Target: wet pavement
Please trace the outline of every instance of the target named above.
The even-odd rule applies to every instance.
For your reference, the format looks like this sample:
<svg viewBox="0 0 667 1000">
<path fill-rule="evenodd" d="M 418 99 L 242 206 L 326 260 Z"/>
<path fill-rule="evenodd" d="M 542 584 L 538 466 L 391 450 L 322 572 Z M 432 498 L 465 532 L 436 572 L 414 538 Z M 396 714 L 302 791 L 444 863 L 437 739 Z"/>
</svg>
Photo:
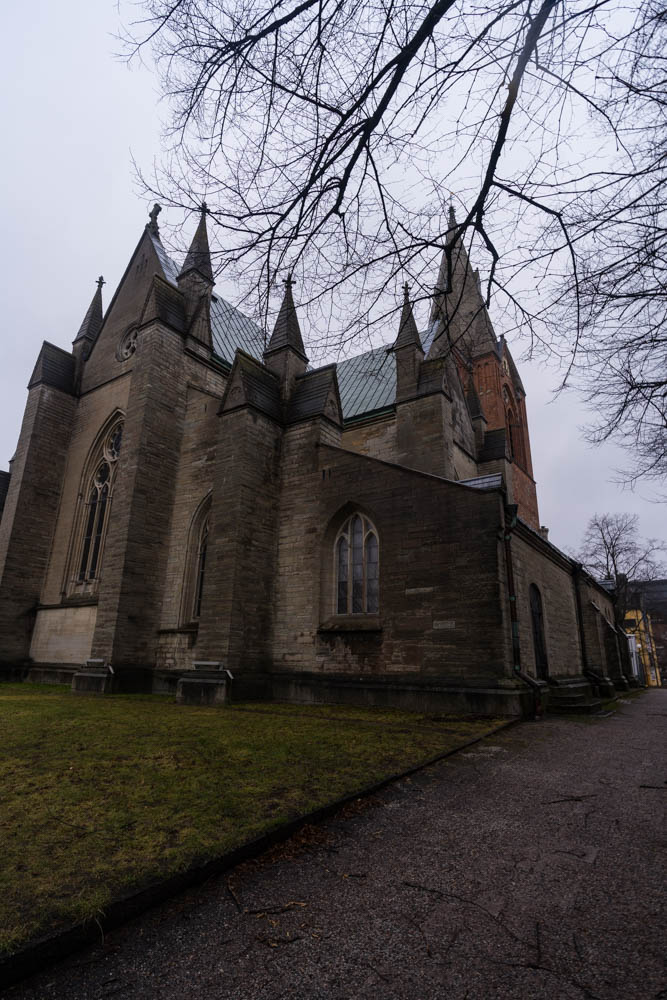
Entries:
<svg viewBox="0 0 667 1000">
<path fill-rule="evenodd" d="M 189 892 L 106 937 L 104 944 L 75 956 L 7 992 L 7 1000 L 145 1000 L 240 1000 L 398 998 L 462 1000 L 591 998 L 595 1000 L 667 1000 L 666 832 L 664 818 L 667 795 L 667 688 L 621 700 L 620 710 L 608 719 L 555 719 L 519 724 L 407 779 L 299 836 L 261 859 Z"/>
</svg>

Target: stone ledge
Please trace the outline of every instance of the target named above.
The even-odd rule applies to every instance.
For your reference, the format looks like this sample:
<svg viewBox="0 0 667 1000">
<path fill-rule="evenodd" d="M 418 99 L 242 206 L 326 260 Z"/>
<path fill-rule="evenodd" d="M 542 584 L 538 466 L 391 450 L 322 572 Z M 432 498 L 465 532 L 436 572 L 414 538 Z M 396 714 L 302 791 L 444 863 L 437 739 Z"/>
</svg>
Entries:
<svg viewBox="0 0 667 1000">
<path fill-rule="evenodd" d="M 380 633 L 383 629 L 379 615 L 372 615 L 362 614 L 360 615 L 345 615 L 335 616 L 322 623 L 317 630 L 319 634 L 327 633 L 350 632 L 373 632 Z"/>
</svg>

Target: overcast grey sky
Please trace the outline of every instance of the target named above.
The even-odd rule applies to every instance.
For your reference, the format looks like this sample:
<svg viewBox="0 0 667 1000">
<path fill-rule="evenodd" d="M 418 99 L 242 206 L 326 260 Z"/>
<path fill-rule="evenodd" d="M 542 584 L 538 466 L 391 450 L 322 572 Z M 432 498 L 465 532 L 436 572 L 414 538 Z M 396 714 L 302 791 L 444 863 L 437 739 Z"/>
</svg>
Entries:
<svg viewBox="0 0 667 1000">
<path fill-rule="evenodd" d="M 128 68 L 113 55 L 119 47 L 113 36 L 119 27 L 119 7 L 104 0 L 34 0 L 29 9 L 7 4 L 4 13 L 4 52 L 0 71 L 4 154 L 0 168 L 4 238 L 0 251 L 5 290 L 3 352 L 0 370 L 0 468 L 6 468 L 16 446 L 26 397 L 26 386 L 43 339 L 69 349 L 101 274 L 106 278 L 105 300 L 107 304 L 146 222 L 146 203 L 135 185 L 131 155 L 146 169 L 160 153 L 160 113 L 157 80 L 149 68 Z M 551 541 L 568 551 L 577 548 L 589 516 L 598 511 L 638 513 L 642 535 L 667 540 L 666 505 L 650 502 L 656 487 L 640 487 L 633 493 L 614 484 L 615 470 L 624 463 L 625 455 L 612 444 L 593 449 L 584 443 L 578 429 L 588 417 L 574 395 L 551 400 L 558 374 L 534 365 L 519 365 L 526 390 L 532 451 L 542 523 L 551 529 Z M 511 344 L 515 358 L 522 348 Z"/>
</svg>

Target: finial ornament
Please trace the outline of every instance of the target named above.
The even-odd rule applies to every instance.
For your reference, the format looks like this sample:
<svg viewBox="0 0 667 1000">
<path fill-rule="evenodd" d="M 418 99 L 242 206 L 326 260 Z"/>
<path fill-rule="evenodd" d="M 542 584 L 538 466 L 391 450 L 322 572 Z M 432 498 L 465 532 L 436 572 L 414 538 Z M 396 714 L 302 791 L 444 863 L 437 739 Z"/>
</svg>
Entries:
<svg viewBox="0 0 667 1000">
<path fill-rule="evenodd" d="M 408 283 L 409 282 L 405 282 L 403 286 L 404 296 L 404 301 L 407 302 L 409 301 L 409 295 L 410 287 Z"/>
<path fill-rule="evenodd" d="M 287 289 L 291 289 L 294 284 L 292 271 L 289 271 L 286 279 L 284 279 L 283 283 Z"/>
<path fill-rule="evenodd" d="M 159 229 L 157 219 L 162 209 L 158 203 L 155 203 L 149 215 L 150 223 L 149 221 L 148 227 L 154 235 L 159 235 Z"/>
<path fill-rule="evenodd" d="M 201 214 L 205 216 L 205 215 L 209 214 L 209 210 L 207 204 L 205 200 L 204 199 L 201 203 L 200 210 Z"/>
<path fill-rule="evenodd" d="M 100 291 L 101 291 L 103 285 L 106 283 L 102 275 L 101 277 L 101 274 L 97 280 L 97 286 Z"/>
</svg>

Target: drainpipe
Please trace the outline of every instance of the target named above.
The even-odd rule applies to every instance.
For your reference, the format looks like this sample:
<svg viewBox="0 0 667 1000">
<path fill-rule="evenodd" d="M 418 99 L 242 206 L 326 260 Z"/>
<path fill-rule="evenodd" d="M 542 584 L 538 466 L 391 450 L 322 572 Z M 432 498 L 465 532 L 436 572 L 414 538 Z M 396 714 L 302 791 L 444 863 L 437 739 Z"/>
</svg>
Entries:
<svg viewBox="0 0 667 1000">
<path fill-rule="evenodd" d="M 521 670 L 521 665 L 518 612 L 515 585 L 511 544 L 511 537 L 517 522 L 518 505 L 513 504 L 505 506 L 505 522 L 503 530 L 503 534 L 511 624 L 513 669 L 514 675 L 528 685 L 533 692 L 535 718 L 542 717 L 544 711 L 540 687 L 536 680 Z"/>
</svg>

